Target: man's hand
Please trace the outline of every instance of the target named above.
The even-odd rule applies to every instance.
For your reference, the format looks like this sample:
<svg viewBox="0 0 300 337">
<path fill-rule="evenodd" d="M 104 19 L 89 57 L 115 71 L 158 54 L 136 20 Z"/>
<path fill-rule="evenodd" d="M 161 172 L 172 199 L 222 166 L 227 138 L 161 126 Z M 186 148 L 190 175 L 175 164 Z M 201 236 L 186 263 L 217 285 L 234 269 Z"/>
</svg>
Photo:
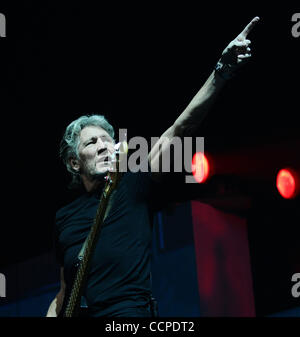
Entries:
<svg viewBox="0 0 300 337">
<path fill-rule="evenodd" d="M 251 42 L 247 37 L 250 32 L 260 19 L 259 17 L 254 17 L 250 22 L 238 36 L 232 41 L 229 44 L 224 50 L 220 59 L 218 63 L 220 70 L 220 74 L 228 75 L 228 78 L 242 65 L 251 57 L 251 50 L 249 46 Z"/>
</svg>

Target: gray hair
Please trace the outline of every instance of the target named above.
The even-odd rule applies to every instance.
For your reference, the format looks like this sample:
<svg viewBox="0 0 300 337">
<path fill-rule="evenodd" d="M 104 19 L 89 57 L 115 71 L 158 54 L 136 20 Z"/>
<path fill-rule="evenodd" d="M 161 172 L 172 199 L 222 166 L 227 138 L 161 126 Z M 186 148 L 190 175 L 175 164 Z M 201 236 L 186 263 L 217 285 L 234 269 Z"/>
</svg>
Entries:
<svg viewBox="0 0 300 337">
<path fill-rule="evenodd" d="M 74 158 L 79 159 L 78 149 L 80 138 L 80 133 L 82 129 L 88 126 L 98 126 L 105 130 L 114 140 L 114 130 L 112 126 L 103 115 L 93 114 L 91 115 L 85 115 L 80 117 L 69 124 L 66 129 L 62 139 L 60 143 L 59 155 L 65 165 L 67 169 L 72 175 L 72 180 L 69 187 L 74 188 L 81 186 L 81 178 L 78 172 L 74 171 L 69 161 L 70 158 Z"/>
</svg>

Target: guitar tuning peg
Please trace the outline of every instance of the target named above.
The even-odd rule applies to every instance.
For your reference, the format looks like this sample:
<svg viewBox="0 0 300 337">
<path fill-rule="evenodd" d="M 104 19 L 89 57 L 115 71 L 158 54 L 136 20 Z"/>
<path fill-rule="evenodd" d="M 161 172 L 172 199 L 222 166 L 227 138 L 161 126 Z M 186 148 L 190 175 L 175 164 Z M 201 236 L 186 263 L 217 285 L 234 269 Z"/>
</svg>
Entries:
<svg viewBox="0 0 300 337">
<path fill-rule="evenodd" d="M 117 151 L 119 151 L 121 144 L 121 142 L 118 143 L 114 145 L 114 149 Z"/>
<path fill-rule="evenodd" d="M 114 147 L 116 152 L 119 153 L 127 153 L 128 151 L 128 145 L 126 141 L 121 142 L 117 143 Z"/>
</svg>

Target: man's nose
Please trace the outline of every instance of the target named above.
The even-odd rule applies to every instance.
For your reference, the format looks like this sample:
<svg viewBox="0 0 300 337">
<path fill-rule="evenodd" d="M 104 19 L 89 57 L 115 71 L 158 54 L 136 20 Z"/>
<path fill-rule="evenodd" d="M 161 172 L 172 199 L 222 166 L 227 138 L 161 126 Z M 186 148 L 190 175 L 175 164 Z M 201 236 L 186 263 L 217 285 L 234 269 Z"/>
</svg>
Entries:
<svg viewBox="0 0 300 337">
<path fill-rule="evenodd" d="M 105 143 L 99 138 L 97 144 L 97 154 L 99 155 L 103 152 L 107 150 Z"/>
</svg>

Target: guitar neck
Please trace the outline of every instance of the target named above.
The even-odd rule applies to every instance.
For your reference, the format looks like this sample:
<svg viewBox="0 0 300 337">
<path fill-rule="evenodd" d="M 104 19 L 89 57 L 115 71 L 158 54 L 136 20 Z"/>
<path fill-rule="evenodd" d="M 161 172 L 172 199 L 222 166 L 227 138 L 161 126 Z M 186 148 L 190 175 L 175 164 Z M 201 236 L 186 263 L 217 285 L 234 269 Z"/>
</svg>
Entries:
<svg viewBox="0 0 300 337">
<path fill-rule="evenodd" d="M 97 239 L 106 211 L 109 199 L 103 192 L 94 222 L 92 226 L 89 234 L 85 242 L 85 246 L 84 251 L 79 261 L 79 265 L 68 301 L 64 315 L 64 317 L 73 317 L 77 315 L 80 306 L 81 298 L 85 282 L 85 278 L 87 277 L 87 272 L 89 265 L 90 259 L 95 245 L 97 241 Z"/>
</svg>

